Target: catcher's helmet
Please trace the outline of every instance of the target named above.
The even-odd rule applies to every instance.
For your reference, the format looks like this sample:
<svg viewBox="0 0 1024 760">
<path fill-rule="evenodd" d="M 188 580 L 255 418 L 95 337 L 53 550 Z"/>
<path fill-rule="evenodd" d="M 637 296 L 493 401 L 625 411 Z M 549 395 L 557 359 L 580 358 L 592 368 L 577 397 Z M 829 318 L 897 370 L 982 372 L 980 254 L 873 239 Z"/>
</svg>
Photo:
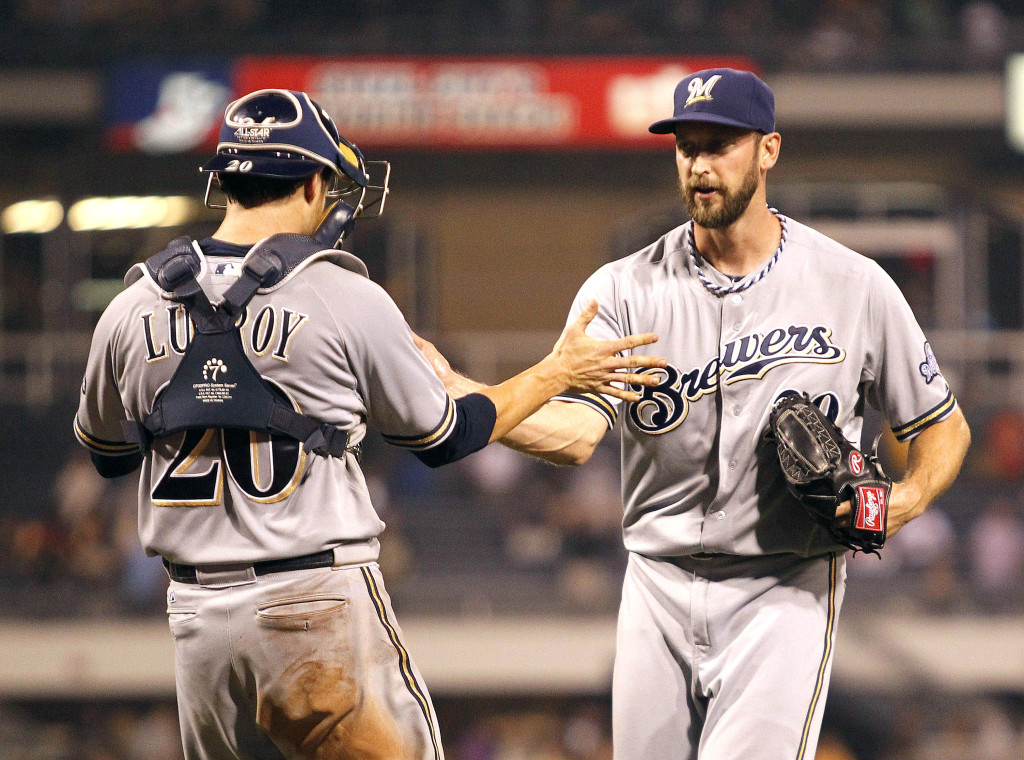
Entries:
<svg viewBox="0 0 1024 760">
<path fill-rule="evenodd" d="M 220 130 L 216 156 L 201 168 L 203 172 L 242 172 L 257 176 L 284 178 L 302 178 L 318 172 L 325 167 L 361 186 L 367 186 L 363 157 L 355 146 L 342 138 L 331 117 L 305 93 L 289 90 L 267 89 L 253 92 L 229 104 L 226 109 Z"/>
<path fill-rule="evenodd" d="M 335 181 L 327 195 L 333 199 L 356 198 L 350 202 L 357 215 L 363 212 L 367 189 L 376 190 L 380 196 L 370 206 L 379 205 L 374 215 L 381 214 L 388 189 L 390 166 L 385 162 L 366 162 L 358 147 L 341 136 L 335 123 L 323 108 L 303 92 L 281 89 L 263 89 L 245 95 L 227 106 L 220 130 L 216 155 L 199 170 L 210 175 L 207 187 L 207 206 L 219 207 L 209 201 L 213 176 L 220 172 L 289 179 L 305 178 L 327 168 L 333 171 Z M 369 185 L 369 163 L 378 164 L 384 175 L 381 185 Z"/>
</svg>

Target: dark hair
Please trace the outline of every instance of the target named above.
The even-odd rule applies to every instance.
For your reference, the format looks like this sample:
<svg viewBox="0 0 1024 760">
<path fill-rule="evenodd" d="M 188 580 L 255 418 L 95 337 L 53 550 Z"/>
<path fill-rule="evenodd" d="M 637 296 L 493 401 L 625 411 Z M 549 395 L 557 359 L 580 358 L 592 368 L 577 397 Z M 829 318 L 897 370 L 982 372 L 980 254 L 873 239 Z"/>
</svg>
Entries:
<svg viewBox="0 0 1024 760">
<path fill-rule="evenodd" d="M 221 188 L 229 199 L 248 209 L 288 197 L 301 187 L 308 178 L 289 179 L 234 173 L 218 172 L 218 180 Z M 331 169 L 325 168 L 321 173 L 323 181 L 329 184 L 332 174 Z"/>
</svg>

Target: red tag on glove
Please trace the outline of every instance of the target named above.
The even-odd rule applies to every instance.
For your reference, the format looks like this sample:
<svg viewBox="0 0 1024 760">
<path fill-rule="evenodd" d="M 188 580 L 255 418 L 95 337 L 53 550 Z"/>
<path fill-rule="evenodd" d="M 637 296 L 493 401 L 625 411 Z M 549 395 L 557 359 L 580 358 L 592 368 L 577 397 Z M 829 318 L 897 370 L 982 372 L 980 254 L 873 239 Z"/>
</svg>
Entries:
<svg viewBox="0 0 1024 760">
<path fill-rule="evenodd" d="M 854 528 L 861 530 L 880 531 L 884 529 L 887 504 L 885 487 L 861 485 L 857 487 L 859 508 L 857 514 Z"/>
</svg>

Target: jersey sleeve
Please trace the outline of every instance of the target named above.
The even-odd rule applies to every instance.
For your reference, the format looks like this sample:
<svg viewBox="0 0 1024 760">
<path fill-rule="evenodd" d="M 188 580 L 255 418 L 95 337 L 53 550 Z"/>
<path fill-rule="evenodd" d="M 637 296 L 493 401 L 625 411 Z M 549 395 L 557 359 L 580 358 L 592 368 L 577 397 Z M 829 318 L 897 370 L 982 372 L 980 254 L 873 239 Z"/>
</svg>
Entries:
<svg viewBox="0 0 1024 760">
<path fill-rule="evenodd" d="M 127 417 L 118 386 L 113 354 L 113 347 L 117 337 L 117 318 L 119 301 L 115 300 L 101 317 L 94 332 L 82 385 L 79 406 L 74 422 L 74 432 L 77 440 L 95 456 L 104 457 L 133 457 L 139 454 L 138 445 L 126 441 L 121 424 Z"/>
<path fill-rule="evenodd" d="M 865 369 L 868 399 L 886 416 L 897 440 L 908 441 L 930 425 L 945 419 L 955 410 L 957 403 L 947 382 L 941 373 L 935 356 L 909 305 L 898 287 L 879 266 L 869 296 L 869 316 L 874 344 L 869 350 L 867 365 Z"/>
<path fill-rule="evenodd" d="M 412 332 L 398 308 L 382 288 L 368 281 L 360 292 L 358 308 L 348 309 L 339 325 L 343 335 L 346 355 L 367 411 L 368 422 L 389 443 L 415 452 L 434 448 L 445 442 L 457 427 L 458 413 L 456 405 L 426 359 L 415 345 Z"/>
<path fill-rule="evenodd" d="M 586 334 L 593 338 L 604 340 L 618 339 L 626 335 L 621 326 L 618 316 L 615 299 L 614 280 L 605 269 L 599 269 L 584 283 L 573 302 L 566 322 L 567 326 L 578 317 L 588 303 L 596 299 L 599 305 L 598 313 L 586 329 Z M 609 428 L 613 428 L 617 419 L 620 399 L 596 393 L 572 394 L 567 393 L 555 396 L 554 400 L 583 404 L 597 412 L 604 418 Z"/>
</svg>

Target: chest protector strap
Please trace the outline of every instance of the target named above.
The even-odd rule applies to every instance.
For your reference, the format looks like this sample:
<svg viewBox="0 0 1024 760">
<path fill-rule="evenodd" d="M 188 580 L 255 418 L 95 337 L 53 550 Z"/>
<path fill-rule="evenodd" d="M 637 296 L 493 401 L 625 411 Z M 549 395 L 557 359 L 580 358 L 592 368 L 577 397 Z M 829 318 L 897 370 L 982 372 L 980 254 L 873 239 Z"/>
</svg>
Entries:
<svg viewBox="0 0 1024 760">
<path fill-rule="evenodd" d="M 121 424 L 127 439 L 147 450 L 153 439 L 188 429 L 237 428 L 284 435 L 302 442 L 304 449 L 325 456 L 343 457 L 348 447 L 348 432 L 298 412 L 258 372 L 245 353 L 237 319 L 259 288 L 275 286 L 304 260 L 324 247 L 302 235 L 280 234 L 269 238 L 247 256 L 239 279 L 228 288 L 220 305 L 213 305 L 197 281 L 201 263 L 188 237 L 177 238 L 163 251 L 147 259 L 146 266 L 154 280 L 184 306 L 196 329 L 169 383 L 159 392 L 150 415 L 142 422 L 130 420 Z"/>
</svg>

